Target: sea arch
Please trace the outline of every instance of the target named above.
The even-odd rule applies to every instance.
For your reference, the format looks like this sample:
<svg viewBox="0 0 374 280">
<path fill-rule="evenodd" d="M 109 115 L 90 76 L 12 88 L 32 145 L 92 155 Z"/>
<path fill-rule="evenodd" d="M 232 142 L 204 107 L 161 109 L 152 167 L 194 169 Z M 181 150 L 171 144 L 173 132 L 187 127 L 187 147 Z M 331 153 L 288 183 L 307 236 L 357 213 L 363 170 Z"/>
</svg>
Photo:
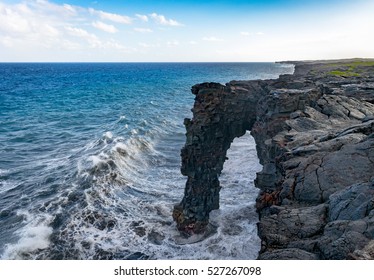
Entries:
<svg viewBox="0 0 374 280">
<path fill-rule="evenodd" d="M 195 96 L 192 119 L 185 119 L 184 123 L 186 128 L 186 142 L 181 152 L 182 161 L 181 172 L 187 179 L 183 200 L 173 208 L 173 217 L 179 231 L 190 235 L 203 233 L 209 223 L 209 212 L 219 208 L 219 194 L 221 189 L 219 179 L 226 157 L 227 152 L 234 138 L 242 136 L 249 130 L 251 130 L 256 121 L 256 110 L 259 99 L 267 92 L 265 83 L 260 80 L 246 82 L 233 81 L 225 85 L 214 83 L 205 83 L 192 86 L 192 92 Z"/>
</svg>

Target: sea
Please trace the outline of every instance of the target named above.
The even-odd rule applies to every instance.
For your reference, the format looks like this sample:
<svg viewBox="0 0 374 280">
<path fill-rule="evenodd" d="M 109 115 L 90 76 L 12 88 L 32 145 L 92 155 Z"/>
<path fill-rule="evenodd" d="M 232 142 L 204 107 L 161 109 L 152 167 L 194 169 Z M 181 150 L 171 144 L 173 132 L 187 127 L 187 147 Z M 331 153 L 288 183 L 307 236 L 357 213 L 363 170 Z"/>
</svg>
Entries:
<svg viewBox="0 0 374 280">
<path fill-rule="evenodd" d="M 220 180 L 222 185 L 220 209 L 211 212 L 210 221 L 218 227 L 215 234 L 199 243 L 180 245 L 174 240 L 179 235 L 171 215 L 174 204 L 179 203 L 183 196 L 186 179 L 180 172 L 181 161 L 180 152 L 185 142 L 184 118 L 191 118 L 194 98 L 190 90 L 193 84 L 205 82 L 218 82 L 223 84 L 232 80 L 270 79 L 293 72 L 293 65 L 273 63 L 0 63 L 0 259 L 71 259 L 75 260 L 104 259 L 256 259 L 260 246 L 256 224 L 259 220 L 253 204 L 258 193 L 253 183 L 256 173 L 262 169 L 256 154 L 255 143 L 249 132 L 232 143 Z"/>
</svg>

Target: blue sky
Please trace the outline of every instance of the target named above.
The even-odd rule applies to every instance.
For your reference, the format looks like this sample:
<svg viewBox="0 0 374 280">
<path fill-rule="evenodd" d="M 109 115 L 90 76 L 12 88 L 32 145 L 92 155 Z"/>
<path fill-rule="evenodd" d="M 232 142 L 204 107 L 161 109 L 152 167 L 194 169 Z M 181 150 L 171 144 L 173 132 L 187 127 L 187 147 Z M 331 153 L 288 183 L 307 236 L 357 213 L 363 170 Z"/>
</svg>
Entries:
<svg viewBox="0 0 374 280">
<path fill-rule="evenodd" d="M 374 57 L 374 16 L 374 1 L 370 0 L 341 1 L 333 0 L 274 0 L 262 1 L 246 0 L 196 1 L 114 0 L 98 1 L 82 0 L 78 1 L 62 0 L 0 0 L 0 61 L 60 61 L 64 62 L 77 61 L 153 62 L 238 61 L 264 61 L 343 58 L 354 57 Z"/>
</svg>

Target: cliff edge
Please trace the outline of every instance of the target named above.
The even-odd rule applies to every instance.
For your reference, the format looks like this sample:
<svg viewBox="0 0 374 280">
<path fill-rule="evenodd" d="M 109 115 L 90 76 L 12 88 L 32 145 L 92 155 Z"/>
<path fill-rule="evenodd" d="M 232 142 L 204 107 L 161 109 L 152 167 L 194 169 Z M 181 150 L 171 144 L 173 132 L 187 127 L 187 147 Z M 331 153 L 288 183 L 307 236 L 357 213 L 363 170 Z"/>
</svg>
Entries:
<svg viewBox="0 0 374 280">
<path fill-rule="evenodd" d="M 185 119 L 187 141 L 182 151 L 182 174 L 188 177 L 183 200 L 174 208 L 173 216 L 178 228 L 186 237 L 199 234 L 204 235 L 209 229 L 209 211 L 219 208 L 220 176 L 229 146 L 235 137 L 240 137 L 249 129 L 256 142 L 257 154 L 264 169 L 257 174 L 255 184 L 260 191 L 256 204 L 259 215 L 258 233 L 262 241 L 262 247 L 258 259 L 374 259 L 374 64 L 373 60 L 353 59 L 354 60 L 287 62 L 295 65 L 294 75 L 282 75 L 275 80 L 233 81 L 224 85 L 213 83 L 206 83 L 193 86 L 192 92 L 195 96 L 192 119 Z"/>
</svg>

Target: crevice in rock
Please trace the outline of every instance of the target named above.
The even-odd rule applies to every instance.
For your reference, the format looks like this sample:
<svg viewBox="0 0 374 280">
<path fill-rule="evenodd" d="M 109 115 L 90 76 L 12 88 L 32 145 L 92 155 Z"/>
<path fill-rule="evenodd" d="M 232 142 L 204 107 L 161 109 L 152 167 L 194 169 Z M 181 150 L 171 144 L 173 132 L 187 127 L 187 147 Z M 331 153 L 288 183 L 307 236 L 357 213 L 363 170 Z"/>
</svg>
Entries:
<svg viewBox="0 0 374 280">
<path fill-rule="evenodd" d="M 323 166 L 326 155 L 324 156 L 322 156 L 320 160 L 321 160 L 321 163 L 320 163 L 318 168 L 316 170 L 316 177 L 319 188 L 321 192 L 321 203 L 324 202 L 323 196 L 325 191 L 322 187 L 321 185 L 319 175 L 320 177 L 319 171 L 321 168 L 324 172 L 324 168 Z"/>
<path fill-rule="evenodd" d="M 339 100 L 337 100 L 337 103 L 349 112 L 346 114 L 349 119 L 351 115 L 351 113 L 350 109 L 345 106 L 344 103 Z"/>
<path fill-rule="evenodd" d="M 319 176 L 318 171 L 318 167 L 315 171 L 317 183 L 321 193 L 320 194 L 320 202 L 323 202 L 323 195 L 324 191 L 321 187 Z"/>
</svg>

